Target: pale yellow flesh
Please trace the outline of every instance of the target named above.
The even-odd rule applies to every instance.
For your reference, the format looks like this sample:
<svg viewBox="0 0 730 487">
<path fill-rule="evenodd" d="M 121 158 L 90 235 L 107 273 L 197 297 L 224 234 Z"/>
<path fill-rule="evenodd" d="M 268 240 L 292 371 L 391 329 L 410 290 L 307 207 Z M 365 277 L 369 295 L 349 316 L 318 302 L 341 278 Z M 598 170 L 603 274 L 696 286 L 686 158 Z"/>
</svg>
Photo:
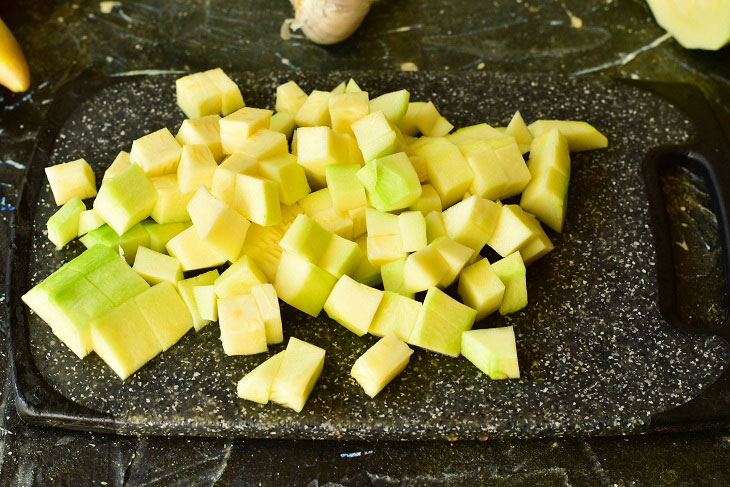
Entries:
<svg viewBox="0 0 730 487">
<path fill-rule="evenodd" d="M 406 367 L 413 352 L 405 343 L 393 335 L 386 335 L 356 360 L 351 370 L 351 375 L 361 386 L 368 396 L 374 397 Z"/>
<path fill-rule="evenodd" d="M 283 361 L 271 385 L 270 400 L 277 403 L 290 408 L 297 412 L 301 412 L 323 369 L 326 350 L 293 337 L 292 336 L 287 346 Z"/>
</svg>

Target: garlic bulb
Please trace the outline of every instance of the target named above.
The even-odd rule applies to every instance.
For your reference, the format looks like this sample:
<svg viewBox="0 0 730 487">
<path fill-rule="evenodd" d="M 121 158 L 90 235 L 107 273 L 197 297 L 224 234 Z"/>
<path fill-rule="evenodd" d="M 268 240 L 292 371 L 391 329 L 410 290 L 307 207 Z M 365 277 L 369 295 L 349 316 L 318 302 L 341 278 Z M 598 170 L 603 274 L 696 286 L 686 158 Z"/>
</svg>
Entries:
<svg viewBox="0 0 730 487">
<path fill-rule="evenodd" d="M 345 40 L 359 27 L 375 0 L 291 0 L 295 10 L 295 18 L 286 20 L 282 27 L 282 37 L 286 39 L 289 32 L 301 29 L 308 38 L 317 44 L 334 44 Z"/>
</svg>

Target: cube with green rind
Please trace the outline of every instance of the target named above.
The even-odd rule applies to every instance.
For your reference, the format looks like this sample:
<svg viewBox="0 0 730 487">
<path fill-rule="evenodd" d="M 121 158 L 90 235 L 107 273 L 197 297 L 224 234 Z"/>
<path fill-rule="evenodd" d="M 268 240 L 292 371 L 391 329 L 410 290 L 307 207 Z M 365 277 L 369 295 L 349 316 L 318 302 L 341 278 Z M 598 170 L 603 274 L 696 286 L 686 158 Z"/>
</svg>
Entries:
<svg viewBox="0 0 730 487">
<path fill-rule="evenodd" d="M 422 187 L 422 193 L 418 200 L 410 207 L 411 210 L 420 211 L 424 216 L 433 211 L 441 212 L 443 208 L 442 206 L 440 197 L 434 188 L 429 184 L 424 184 Z"/>
<path fill-rule="evenodd" d="M 262 404 L 267 404 L 269 401 L 271 386 L 276 375 L 280 368 L 284 358 L 285 351 L 282 351 L 269 358 L 245 375 L 237 384 L 237 397 Z"/>
<path fill-rule="evenodd" d="M 79 240 L 85 247 L 90 248 L 95 245 L 100 244 L 116 250 L 121 247 L 124 257 L 128 263 L 132 264 L 139 246 L 149 246 L 149 236 L 140 223 L 135 225 L 122 235 L 118 235 L 109 225 L 105 224 L 81 237 Z"/>
<path fill-rule="evenodd" d="M 177 283 L 178 290 L 189 310 L 193 319 L 193 325 L 196 331 L 207 325 L 211 320 L 202 318 L 197 305 L 193 289 L 197 286 L 206 286 L 213 285 L 219 276 L 218 270 L 213 270 L 194 277 L 182 280 Z"/>
<path fill-rule="evenodd" d="M 406 258 L 405 256 L 393 261 L 383 264 L 380 269 L 381 277 L 384 290 L 394 292 L 408 297 L 413 298 L 413 293 L 411 293 L 406 290 L 404 277 L 404 267 Z"/>
<path fill-rule="evenodd" d="M 282 363 L 272 383 L 269 400 L 290 408 L 297 412 L 301 412 L 313 388 L 320 376 L 324 365 L 325 353 L 324 349 L 295 338 L 291 337 L 287 346 Z"/>
<path fill-rule="evenodd" d="M 281 206 L 279 198 L 279 192 L 277 183 L 269 179 L 241 174 L 236 175 L 235 192 L 231 206 L 243 216 L 252 222 L 264 226 L 276 225 L 282 222 Z"/>
<path fill-rule="evenodd" d="M 217 308 L 217 296 L 215 293 L 215 285 L 204 285 L 202 286 L 193 286 L 193 293 L 198 311 L 202 320 L 215 321 L 218 319 Z"/>
<path fill-rule="evenodd" d="M 434 244 L 431 244 L 426 247 L 409 255 L 406 260 L 403 268 L 404 280 L 404 286 L 406 293 L 414 293 L 424 291 L 437 285 L 450 273 L 450 268 Z"/>
<path fill-rule="evenodd" d="M 297 163 L 297 157 L 290 154 L 282 154 L 276 157 L 259 161 L 259 171 L 262 176 L 276 182 L 278 186 L 279 194 L 279 198 L 282 204 L 287 205 L 292 205 L 311 192 L 303 167 Z"/>
<path fill-rule="evenodd" d="M 384 336 L 390 334 L 394 335 L 403 341 L 407 341 L 416 322 L 422 306 L 420 302 L 413 299 L 391 291 L 385 290 L 379 307 L 373 319 L 368 333 L 378 336 Z"/>
<path fill-rule="evenodd" d="M 528 300 L 526 284 L 526 269 L 519 251 L 514 253 L 496 262 L 492 266 L 493 270 L 504 284 L 505 288 L 504 296 L 500 308 L 500 314 L 504 315 L 518 311 L 527 306 Z"/>
<path fill-rule="evenodd" d="M 222 344 L 224 351 L 227 355 L 249 355 L 266 352 L 267 348 L 265 325 L 255 300 L 251 294 L 246 294 L 225 297 L 218 300 L 218 310 Z"/>
<path fill-rule="evenodd" d="M 161 352 L 162 348 L 157 337 L 134 300 L 128 300 L 98 317 L 90 326 L 91 336 L 94 350 L 120 378 L 124 380 Z"/>
<path fill-rule="evenodd" d="M 114 248 L 104 245 L 98 244 L 90 247 L 81 254 L 73 259 L 62 267 L 70 269 L 82 274 L 86 274 L 104 265 L 111 259 L 120 259 L 118 251 Z"/>
<path fill-rule="evenodd" d="M 266 283 L 268 280 L 266 276 L 256 264 L 249 256 L 244 255 L 240 258 L 220 275 L 215 281 L 216 295 L 220 298 L 245 294 L 249 293 L 254 286 Z"/>
<path fill-rule="evenodd" d="M 149 248 L 157 252 L 166 253 L 166 245 L 171 239 L 186 229 L 190 226 L 190 222 L 182 222 L 162 224 L 147 220 L 141 223 L 143 227 L 148 234 L 149 238 Z"/>
<path fill-rule="evenodd" d="M 149 284 L 154 285 L 164 281 L 174 284 L 183 279 L 182 267 L 179 261 L 175 258 L 170 256 L 150 249 L 145 247 L 139 247 L 137 251 L 132 269 L 145 279 Z"/>
<path fill-rule="evenodd" d="M 162 224 L 168 223 L 185 222 L 191 220 L 187 210 L 187 205 L 194 193 L 183 193 L 180 187 L 176 173 L 163 175 L 151 178 L 150 181 L 154 187 L 157 193 L 157 200 L 149 216 L 156 222 Z"/>
<path fill-rule="evenodd" d="M 427 246 L 427 235 L 425 218 L 420 211 L 406 211 L 399 214 L 398 218 L 403 246 L 404 252 L 415 252 Z"/>
<path fill-rule="evenodd" d="M 28 292 L 22 297 L 23 301 L 50 326 L 54 334 L 80 358 L 84 357 L 93 349 L 89 327 L 92 320 L 105 313 L 115 305 L 100 291 L 93 286 L 83 275 L 68 267 L 64 266 Z"/>
<path fill-rule="evenodd" d="M 334 286 L 324 305 L 324 309 L 327 315 L 360 337 L 367 333 L 382 298 L 384 292 L 360 283 L 344 274 Z"/>
<path fill-rule="evenodd" d="M 63 204 L 63 206 L 51 216 L 47 222 L 47 231 L 49 240 L 55 245 L 58 251 L 78 235 L 80 215 L 87 209 L 80 198 L 74 197 Z"/>
<path fill-rule="evenodd" d="M 398 91 L 387 93 L 379 96 L 369 101 L 369 109 L 370 113 L 381 111 L 390 122 L 397 124 L 405 115 L 408 109 L 410 95 L 407 90 L 403 89 Z"/>
<path fill-rule="evenodd" d="M 495 202 L 473 195 L 449 208 L 443 212 L 443 219 L 447 235 L 453 240 L 469 247 L 479 252 L 492 236 L 498 223 L 502 208 Z"/>
<path fill-rule="evenodd" d="M 477 311 L 459 302 L 437 288 L 430 288 L 427 293 L 415 324 L 407 341 L 409 344 L 454 357 L 458 357 L 460 353 L 462 332 L 471 329 L 475 320 Z"/>
<path fill-rule="evenodd" d="M 365 256 L 357 243 L 333 234 L 325 251 L 317 264 L 321 268 L 338 278 L 344 275 L 351 275 L 354 273 Z"/>
<path fill-rule="evenodd" d="M 477 311 L 477 321 L 482 319 L 499 309 L 502 302 L 505 291 L 505 286 L 486 258 L 478 261 L 466 267 L 459 276 L 458 293 L 464 303 Z"/>
<path fill-rule="evenodd" d="M 406 367 L 413 352 L 403 341 L 390 333 L 382 338 L 355 361 L 351 370 L 351 375 L 361 386 L 368 396 L 374 397 Z"/>
<path fill-rule="evenodd" d="M 464 194 L 469 188 L 473 179 L 473 173 L 457 146 L 441 136 L 430 140 L 414 150 L 414 154 L 424 157 L 428 170 L 429 182 L 437 191 L 445 209 L 461 199 Z"/>
<path fill-rule="evenodd" d="M 433 211 L 425 215 L 427 236 L 428 243 L 433 242 L 437 237 L 447 236 L 447 234 L 442 213 L 441 211 Z"/>
<path fill-rule="evenodd" d="M 520 379 L 519 363 L 516 348 L 516 343 L 513 326 L 506 327 L 494 328 L 465 331 L 462 335 L 461 346 L 461 353 L 479 369 L 494 380 L 511 378 Z"/>
<path fill-rule="evenodd" d="M 367 203 L 367 198 L 365 192 L 365 188 L 357 177 L 360 166 L 355 164 L 335 164 L 327 166 L 326 171 L 326 180 L 333 206 L 336 211 L 344 212 L 356 208 L 365 206 Z"/>
<path fill-rule="evenodd" d="M 126 169 L 103 183 L 94 202 L 93 207 L 99 214 L 118 234 L 122 234 L 151 214 L 157 200 L 157 192 L 140 166 L 133 164 Z"/>
<path fill-rule="evenodd" d="M 191 313 L 183 300 L 178 293 L 174 284 L 167 281 L 163 281 L 137 295 L 133 299 L 155 335 L 163 351 L 167 350 L 193 327 L 193 321 Z"/>
<path fill-rule="evenodd" d="M 337 279 L 332 275 L 303 258 L 294 255 L 283 251 L 274 283 L 276 292 L 280 299 L 292 306 L 314 317 L 318 316 Z"/>
<path fill-rule="evenodd" d="M 435 247 L 448 267 L 448 271 L 444 275 L 439 282 L 438 285 L 443 288 L 450 286 L 457 278 L 466 264 L 472 259 L 475 254 L 474 250 L 447 237 L 441 237 L 428 244 Z"/>
<path fill-rule="evenodd" d="M 535 234 L 534 223 L 526 212 L 519 205 L 504 205 L 501 209 L 497 223 L 492 234 L 487 242 L 490 247 L 503 257 L 513 253 L 518 250 L 532 238 Z"/>
<path fill-rule="evenodd" d="M 195 228 L 191 226 L 168 241 L 166 245 L 167 253 L 171 256 L 177 258 L 180 262 L 184 271 L 202 269 L 220 266 L 229 260 L 224 254 L 220 253 L 218 249 L 204 240 L 200 238 Z"/>
<path fill-rule="evenodd" d="M 419 178 L 408 157 L 404 152 L 400 152 L 371 160 L 358 173 L 358 177 L 367 190 L 371 205 L 381 211 L 391 211 L 406 208 L 416 202 L 421 195 L 422 191 Z"/>
<path fill-rule="evenodd" d="M 608 146 L 607 138 L 591 125 L 586 122 L 580 121 L 550 120 L 538 120 L 529 125 L 528 128 L 533 137 L 537 138 L 556 128 L 567 141 L 570 152 L 577 152 L 604 148 Z"/>
<path fill-rule="evenodd" d="M 111 301 L 116 306 L 142 292 L 149 288 L 149 284 L 130 267 L 124 259 L 117 255 L 115 255 L 96 268 L 85 272 L 85 277 Z"/>
<path fill-rule="evenodd" d="M 309 216 L 305 214 L 300 214 L 296 218 L 282 238 L 279 243 L 280 247 L 291 254 L 301 257 L 312 263 L 318 263 L 326 251 L 333 236 L 333 234 L 322 226 Z"/>
<path fill-rule="evenodd" d="M 91 209 L 80 212 L 79 218 L 78 231 L 78 236 L 81 236 L 99 227 L 105 223 L 99 214 L 95 210 Z"/>
</svg>

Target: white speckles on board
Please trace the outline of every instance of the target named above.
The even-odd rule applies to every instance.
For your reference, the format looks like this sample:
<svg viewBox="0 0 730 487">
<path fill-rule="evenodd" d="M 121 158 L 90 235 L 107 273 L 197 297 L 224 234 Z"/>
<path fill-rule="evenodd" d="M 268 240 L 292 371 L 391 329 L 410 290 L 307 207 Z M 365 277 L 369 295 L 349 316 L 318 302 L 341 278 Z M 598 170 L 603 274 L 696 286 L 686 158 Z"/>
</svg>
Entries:
<svg viewBox="0 0 730 487">
<path fill-rule="evenodd" d="M 435 100 L 444 116 L 457 126 L 481 122 L 504 124 L 514 112 L 516 100 L 525 119 L 563 118 L 588 120 L 609 137 L 609 149 L 573 155 L 567 224 L 563 235 L 551 234 L 557 249 L 527 270 L 530 307 L 509 317 L 491 316 L 477 327 L 514 324 L 523 377 L 513 381 L 491 381 L 466 361 L 417 350 L 405 371 L 374 400 L 367 399 L 347 373 L 352 364 L 376 339 L 369 336 L 358 338 L 323 315 L 316 319 L 282 306 L 285 337 L 296 336 L 328 350 L 322 375 L 301 415 L 273 404 L 263 406 L 237 399 L 234 383 L 265 356 L 229 357 L 223 353 L 216 324 L 188 334 L 177 344 L 122 383 L 94 354 L 81 362 L 59 343 L 35 315 L 29 321 L 33 357 L 41 373 L 59 392 L 88 407 L 113 413 L 123 432 L 149 434 L 186 434 L 284 438 L 387 438 L 410 439 L 627 433 L 643 430 L 651 414 L 687 401 L 718 376 L 730 352 L 720 339 L 678 333 L 661 318 L 656 306 L 654 255 L 643 179 L 638 168 L 645 151 L 654 146 L 685 141 L 694 131 L 685 117 L 661 98 L 625 85 L 599 79 L 483 73 L 389 72 L 375 73 L 256 73 L 234 76 L 250 106 L 272 107 L 275 86 L 293 77 L 306 90 L 332 86 L 352 76 L 372 95 L 407 87 L 413 100 Z M 51 155 L 50 164 L 85 155 L 97 173 L 136 137 L 166 125 L 174 133 L 184 117 L 175 106 L 174 74 L 121 80 L 84 100 L 64 123 Z M 38 281 L 82 250 L 77 241 L 60 253 L 37 230 L 32 246 L 32 282 Z M 40 182 L 40 203 L 35 211 L 36 222 L 44 222 L 53 211 L 48 186 Z M 98 137 L 105 122 L 116 128 Z M 270 347 L 273 354 L 282 349 L 282 345 Z"/>
</svg>

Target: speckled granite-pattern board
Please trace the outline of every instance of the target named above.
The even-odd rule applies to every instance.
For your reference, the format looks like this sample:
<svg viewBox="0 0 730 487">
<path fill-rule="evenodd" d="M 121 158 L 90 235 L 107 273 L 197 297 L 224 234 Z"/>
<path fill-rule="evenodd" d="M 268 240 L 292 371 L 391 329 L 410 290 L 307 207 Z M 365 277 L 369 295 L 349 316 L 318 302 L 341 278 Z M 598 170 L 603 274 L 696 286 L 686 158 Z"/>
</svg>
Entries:
<svg viewBox="0 0 730 487">
<path fill-rule="evenodd" d="M 39 369 L 54 388 L 77 403 L 113 414 L 123 425 L 120 432 L 295 438 L 474 438 L 502 435 L 525 437 L 571 434 L 608 434 L 641 431 L 652 414 L 687 401 L 719 375 L 730 354 L 730 347 L 719 339 L 685 334 L 669 327 L 657 313 L 653 248 L 640 166 L 645 150 L 656 145 L 685 142 L 695 130 L 680 112 L 658 97 L 608 80 L 470 73 L 420 73 L 363 73 L 356 76 L 362 87 L 375 94 L 406 86 L 415 100 L 431 99 L 456 126 L 485 121 L 503 125 L 518 107 L 526 120 L 549 118 L 586 119 L 609 137 L 610 149 L 574 156 L 566 232 L 552 236 L 557 250 L 528 269 L 529 308 L 507 318 L 492 315 L 477 327 L 515 324 L 523 378 L 515 381 L 490 381 L 463 358 L 455 359 L 417 350 L 406 370 L 374 400 L 367 398 L 348 374 L 353 361 L 375 341 L 372 337 L 358 338 L 323 315 L 318 320 L 284 307 L 285 333 L 327 348 L 325 370 L 302 414 L 275 405 L 261 406 L 235 398 L 235 381 L 268 356 L 225 357 L 220 346 L 216 323 L 186 337 L 123 383 L 94 355 L 79 362 L 35 315 L 29 319 L 32 350 Z M 118 150 L 129 149 L 132 139 L 165 125 L 175 132 L 183 117 L 174 103 L 174 75 L 129 79 L 107 88 L 82 103 L 64 125 L 51 158 L 53 164 L 85 156 L 100 176 Z M 44 222 L 54 209 L 45 180 L 37 210 L 31 277 L 33 285 L 82 250 L 78 242 L 58 254 L 44 236 Z M 273 106 L 275 86 L 292 75 L 251 73 L 236 76 L 249 106 Z M 343 74 L 311 74 L 297 79 L 305 89 L 330 89 L 347 76 Z"/>
</svg>

